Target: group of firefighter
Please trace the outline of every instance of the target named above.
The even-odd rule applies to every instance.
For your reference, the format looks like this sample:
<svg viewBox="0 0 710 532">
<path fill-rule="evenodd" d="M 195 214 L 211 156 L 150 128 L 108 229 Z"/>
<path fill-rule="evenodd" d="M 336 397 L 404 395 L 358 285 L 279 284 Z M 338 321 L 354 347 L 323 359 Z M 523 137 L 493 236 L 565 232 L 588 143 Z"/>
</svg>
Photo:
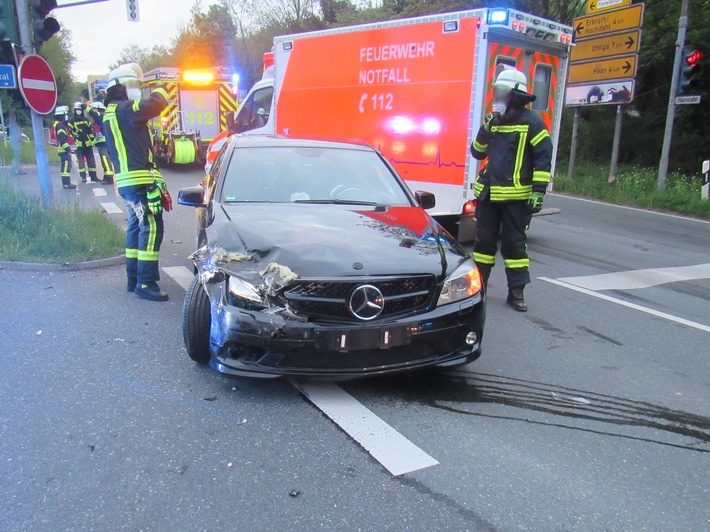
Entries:
<svg viewBox="0 0 710 532">
<path fill-rule="evenodd" d="M 160 114 L 168 105 L 168 94 L 164 88 L 156 87 L 148 98 L 142 99 L 140 88 L 143 72 L 137 64 L 126 64 L 110 72 L 105 103 L 97 102 L 87 109 L 80 103 L 74 105 L 74 117 L 69 120 L 67 107 L 57 108 L 56 132 L 62 161 L 61 174 L 64 187 L 69 188 L 70 150 L 67 140 L 69 130 L 74 137 L 82 180 L 87 181 L 87 167 L 90 180 L 97 180 L 92 145 L 98 147 L 104 171 L 104 182 L 109 182 L 115 168 L 115 184 L 127 207 L 128 220 L 126 251 L 127 290 L 149 300 L 166 302 L 168 295 L 159 289 L 159 251 L 163 236 L 162 210 L 169 207 L 170 201 L 166 186 L 154 160 L 152 148 L 153 141 L 148 121 Z M 541 117 L 527 106 L 537 98 L 528 89 L 526 76 L 514 67 L 503 67 L 493 83 L 494 101 L 470 147 L 471 156 L 485 162 L 473 186 L 478 202 L 477 213 L 478 229 L 472 255 L 479 269 L 485 293 L 500 241 L 508 288 L 507 304 L 517 311 L 528 311 L 523 290 L 530 280 L 526 233 L 533 215 L 542 209 L 544 196 L 551 178 L 552 145 L 549 133 Z M 84 114 L 86 109 L 93 123 Z"/>
<path fill-rule="evenodd" d="M 103 103 L 99 102 L 92 103 L 88 106 L 81 102 L 76 102 L 73 106 L 73 113 L 70 119 L 68 106 L 57 106 L 54 113 L 55 121 L 52 127 L 60 158 L 60 175 L 64 189 L 75 189 L 76 185 L 71 182 L 72 154 L 70 139 L 73 139 L 80 177 L 83 183 L 87 183 L 88 179 L 94 182 L 99 182 L 94 151 L 94 147 L 97 149 L 103 172 L 102 184 L 110 185 L 114 183 L 114 169 L 109 157 L 105 137 L 103 133 L 103 117 L 106 109 Z"/>
</svg>

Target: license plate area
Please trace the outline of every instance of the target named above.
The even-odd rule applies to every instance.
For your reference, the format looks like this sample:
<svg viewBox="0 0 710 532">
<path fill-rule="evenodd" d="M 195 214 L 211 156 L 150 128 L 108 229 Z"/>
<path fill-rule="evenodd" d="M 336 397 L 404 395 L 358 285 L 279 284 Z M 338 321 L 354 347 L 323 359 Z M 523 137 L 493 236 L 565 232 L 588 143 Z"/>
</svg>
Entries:
<svg viewBox="0 0 710 532">
<path fill-rule="evenodd" d="M 316 331 L 315 338 L 315 346 L 317 350 L 328 351 L 341 351 L 341 352 L 394 347 L 410 344 L 410 336 L 405 327 L 391 327 L 389 328 L 380 328 L 354 329 L 345 331 L 333 330 Z"/>
</svg>

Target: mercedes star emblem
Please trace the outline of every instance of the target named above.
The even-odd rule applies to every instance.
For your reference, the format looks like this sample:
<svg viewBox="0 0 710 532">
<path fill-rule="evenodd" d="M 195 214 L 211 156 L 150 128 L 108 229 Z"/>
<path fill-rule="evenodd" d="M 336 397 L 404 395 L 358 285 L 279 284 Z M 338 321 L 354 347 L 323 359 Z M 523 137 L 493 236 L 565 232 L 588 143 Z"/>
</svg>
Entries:
<svg viewBox="0 0 710 532">
<path fill-rule="evenodd" d="M 378 288 L 372 285 L 361 285 L 354 290 L 351 295 L 348 303 L 348 307 L 353 316 L 364 321 L 368 321 L 376 318 L 382 313 L 384 306 L 384 296 Z"/>
</svg>

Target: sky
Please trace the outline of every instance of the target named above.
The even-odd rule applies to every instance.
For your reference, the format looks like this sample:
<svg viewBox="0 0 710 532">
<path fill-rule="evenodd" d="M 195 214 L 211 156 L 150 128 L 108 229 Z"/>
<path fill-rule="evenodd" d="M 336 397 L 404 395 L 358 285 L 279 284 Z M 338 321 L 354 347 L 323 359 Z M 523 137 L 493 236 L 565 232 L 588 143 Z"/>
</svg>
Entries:
<svg viewBox="0 0 710 532">
<path fill-rule="evenodd" d="M 63 4 L 73 3 L 81 0 L 58 0 L 59 8 L 53 11 L 52 15 L 58 19 L 62 28 L 70 30 L 77 60 L 73 68 L 73 72 L 78 81 L 85 81 L 88 74 L 108 74 L 108 64 L 115 62 L 124 46 L 128 44 L 137 44 L 144 47 L 151 47 L 157 44 L 169 46 L 172 38 L 176 36 L 178 24 L 188 22 L 191 7 L 196 0 L 138 0 L 140 22 L 129 22 L 127 18 L 126 0 L 109 0 L 104 2 L 73 7 L 61 8 Z M 202 0 L 203 9 L 216 2 Z"/>
</svg>

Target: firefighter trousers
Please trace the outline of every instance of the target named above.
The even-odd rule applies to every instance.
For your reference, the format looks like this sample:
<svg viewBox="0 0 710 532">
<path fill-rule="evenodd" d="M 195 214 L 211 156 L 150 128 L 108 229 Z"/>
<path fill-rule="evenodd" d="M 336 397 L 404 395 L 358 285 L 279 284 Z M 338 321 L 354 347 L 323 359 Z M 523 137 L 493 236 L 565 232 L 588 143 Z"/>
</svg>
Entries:
<svg viewBox="0 0 710 532">
<path fill-rule="evenodd" d="M 70 184 L 71 172 L 72 165 L 71 160 L 71 154 L 64 151 L 59 152 L 60 164 L 60 175 L 63 186 Z"/>
<path fill-rule="evenodd" d="M 95 145 L 97 149 L 101 163 L 103 172 L 103 180 L 106 182 L 114 182 L 114 171 L 113 166 L 110 160 L 108 150 L 104 142 Z"/>
<path fill-rule="evenodd" d="M 139 284 L 145 284 L 160 280 L 159 265 L 159 250 L 163 238 L 164 228 L 162 214 L 152 214 L 148 208 L 147 195 L 147 186 L 135 186 L 118 189 L 126 205 L 128 216 L 128 224 L 126 232 L 126 270 L 128 278 L 135 278 Z"/>
<path fill-rule="evenodd" d="M 527 201 L 491 202 L 487 193 L 484 198 L 479 198 L 477 209 L 477 233 L 474 245 L 474 259 L 485 282 L 489 279 L 491 270 L 495 264 L 499 235 L 501 242 L 501 252 L 505 264 L 508 288 L 520 287 L 530 283 L 529 260 L 527 253 L 527 237 L 526 232 L 531 219 L 531 212 Z"/>
<path fill-rule="evenodd" d="M 77 147 L 76 153 L 78 164 L 79 174 L 83 182 L 87 180 L 87 167 L 89 176 L 92 181 L 98 181 L 95 158 L 92 146 Z"/>
</svg>

